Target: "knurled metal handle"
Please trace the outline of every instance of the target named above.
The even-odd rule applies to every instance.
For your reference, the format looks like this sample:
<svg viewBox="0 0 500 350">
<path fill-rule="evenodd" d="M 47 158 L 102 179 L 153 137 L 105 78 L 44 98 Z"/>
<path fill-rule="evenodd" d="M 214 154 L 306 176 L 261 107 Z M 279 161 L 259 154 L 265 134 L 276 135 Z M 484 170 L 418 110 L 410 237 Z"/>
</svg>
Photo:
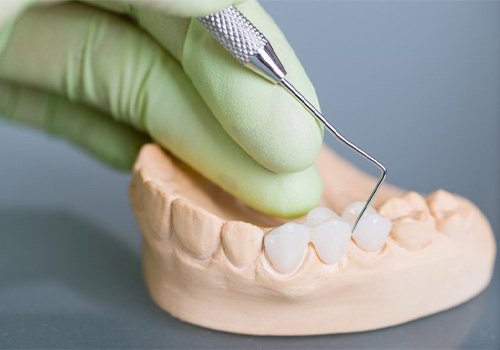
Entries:
<svg viewBox="0 0 500 350">
<path fill-rule="evenodd" d="M 279 83 L 286 75 L 286 71 L 274 51 L 269 42 L 261 32 L 234 6 L 230 6 L 222 11 L 198 18 L 200 22 L 204 27 L 234 58 L 249 68 L 275 83 Z"/>
<path fill-rule="evenodd" d="M 234 6 L 231 6 L 219 12 L 215 13 L 199 18 L 199 20 L 206 30 L 212 34 L 219 43 L 239 61 L 244 64 L 250 62 L 251 58 L 254 56 L 268 44 L 267 40 L 261 32 Z"/>
</svg>

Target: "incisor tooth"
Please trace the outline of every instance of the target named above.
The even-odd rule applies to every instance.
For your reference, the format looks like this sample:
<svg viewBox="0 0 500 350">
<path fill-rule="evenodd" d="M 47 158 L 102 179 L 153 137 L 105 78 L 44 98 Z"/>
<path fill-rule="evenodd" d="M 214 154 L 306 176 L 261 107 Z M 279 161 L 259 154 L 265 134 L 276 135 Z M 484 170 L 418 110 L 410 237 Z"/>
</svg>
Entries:
<svg viewBox="0 0 500 350">
<path fill-rule="evenodd" d="M 358 201 L 351 204 L 343 211 L 342 215 L 342 219 L 349 223 L 352 227 L 359 214 L 363 208 L 365 204 L 366 203 Z M 363 215 L 363 218 L 365 218 L 369 216 L 369 215 L 376 214 L 376 210 L 369 206 Z"/>
<path fill-rule="evenodd" d="M 338 217 L 338 216 L 335 212 L 330 209 L 326 207 L 318 207 L 313 209 L 307 214 L 306 225 L 311 228 L 312 228 L 330 219 Z"/>
<path fill-rule="evenodd" d="M 222 229 L 222 241 L 226 255 L 233 265 L 240 267 L 247 266 L 254 262 L 261 253 L 263 236 L 263 230 L 256 226 L 248 223 L 238 221 L 232 221 L 225 223 Z"/>
<path fill-rule="evenodd" d="M 304 225 L 292 222 L 289 222 L 275 228 L 266 235 L 264 239 L 264 244 L 267 255 L 273 266 L 282 273 L 289 273 L 296 269 L 303 257 L 310 239 L 309 228 Z"/>
<path fill-rule="evenodd" d="M 180 198 L 173 202 L 172 207 L 172 223 L 175 233 L 185 249 L 192 253 L 196 258 L 205 259 L 209 257 L 219 248 L 220 242 L 220 233 L 223 222 L 220 218 L 200 208 L 194 206 L 187 200 Z"/>
<path fill-rule="evenodd" d="M 316 251 L 321 260 L 328 264 L 335 264 L 344 256 L 347 249 L 347 245 L 351 236 L 351 226 L 346 222 L 337 218 L 333 218 L 311 229 L 310 235 Z"/>
<path fill-rule="evenodd" d="M 365 217 L 361 221 L 353 234 L 353 238 L 358 246 L 366 251 L 375 252 L 381 249 L 384 245 L 392 227 L 391 221 L 376 213 Z"/>
</svg>

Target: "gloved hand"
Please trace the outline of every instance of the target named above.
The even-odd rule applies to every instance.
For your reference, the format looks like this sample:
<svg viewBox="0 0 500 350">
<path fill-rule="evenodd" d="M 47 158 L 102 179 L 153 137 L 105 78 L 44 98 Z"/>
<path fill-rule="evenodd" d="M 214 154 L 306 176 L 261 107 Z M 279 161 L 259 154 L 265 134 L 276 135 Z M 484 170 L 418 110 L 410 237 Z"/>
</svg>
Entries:
<svg viewBox="0 0 500 350">
<path fill-rule="evenodd" d="M 14 121 L 24 122 L 64 137 L 111 164 L 123 168 L 130 168 L 141 145 L 151 138 L 214 182 L 252 207 L 268 214 L 289 217 L 300 215 L 318 203 L 322 188 L 314 162 L 321 146 L 323 130 L 304 108 L 280 87 L 244 68 L 236 61 L 205 31 L 194 17 L 221 10 L 235 0 L 208 1 L 160 0 L 102 1 L 68 2 L 34 7 L 17 0 L 8 0 L 0 4 L 0 114 Z M 255 0 L 236 5 L 269 39 L 288 71 L 288 77 L 314 104 L 318 105 L 313 87 L 293 51 L 276 25 Z"/>
</svg>

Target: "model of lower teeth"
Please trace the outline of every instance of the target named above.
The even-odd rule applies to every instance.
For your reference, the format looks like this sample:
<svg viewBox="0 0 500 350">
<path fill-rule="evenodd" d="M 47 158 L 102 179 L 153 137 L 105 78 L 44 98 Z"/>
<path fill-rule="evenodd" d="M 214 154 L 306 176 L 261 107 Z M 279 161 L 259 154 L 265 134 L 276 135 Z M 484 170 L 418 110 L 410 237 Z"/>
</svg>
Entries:
<svg viewBox="0 0 500 350">
<path fill-rule="evenodd" d="M 130 194 L 133 206 L 143 237 L 143 269 L 146 282 L 152 297 L 159 306 L 179 319 L 205 327 L 232 332 L 265 335 L 304 335 L 363 331 L 399 324 L 450 308 L 468 300 L 486 288 L 491 278 L 496 251 L 495 242 L 488 222 L 476 206 L 462 197 L 440 190 L 426 196 L 385 186 L 365 214 L 352 235 L 351 228 L 364 203 L 355 202 L 366 195 L 373 187 L 373 181 L 325 149 L 321 153 L 317 164 L 325 185 L 323 205 L 310 211 L 306 217 L 288 223 L 263 215 L 243 206 L 235 199 L 178 161 L 170 158 L 156 145 L 145 145 L 141 151 L 134 169 Z"/>
</svg>

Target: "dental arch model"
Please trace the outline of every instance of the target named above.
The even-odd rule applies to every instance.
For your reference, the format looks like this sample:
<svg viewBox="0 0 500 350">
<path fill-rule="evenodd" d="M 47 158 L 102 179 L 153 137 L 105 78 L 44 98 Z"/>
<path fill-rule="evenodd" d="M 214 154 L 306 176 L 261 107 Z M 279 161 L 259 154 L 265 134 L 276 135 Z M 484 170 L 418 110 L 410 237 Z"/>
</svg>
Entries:
<svg viewBox="0 0 500 350">
<path fill-rule="evenodd" d="M 366 196 L 371 184 L 370 179 L 324 148 L 317 163 L 321 174 L 330 174 L 335 167 L 336 179 L 324 177 L 325 191 L 323 206 L 313 210 L 300 222 L 285 222 L 262 215 L 239 204 L 236 200 L 178 161 L 168 157 L 157 145 L 145 145 L 142 150 L 134 168 L 131 190 L 131 199 L 143 236 L 143 270 L 150 293 L 159 306 L 182 320 L 209 328 L 240 333 L 264 335 L 303 335 L 362 331 L 399 324 L 455 306 L 473 297 L 487 286 L 491 278 L 496 249 L 491 229 L 486 219 L 474 205 L 465 199 L 441 190 L 426 197 L 387 186 L 381 192 L 374 204 L 378 211 L 370 207 L 351 238 L 350 228 L 363 203 L 355 203 Z M 339 191 L 348 185 L 353 189 L 349 195 Z"/>
</svg>

